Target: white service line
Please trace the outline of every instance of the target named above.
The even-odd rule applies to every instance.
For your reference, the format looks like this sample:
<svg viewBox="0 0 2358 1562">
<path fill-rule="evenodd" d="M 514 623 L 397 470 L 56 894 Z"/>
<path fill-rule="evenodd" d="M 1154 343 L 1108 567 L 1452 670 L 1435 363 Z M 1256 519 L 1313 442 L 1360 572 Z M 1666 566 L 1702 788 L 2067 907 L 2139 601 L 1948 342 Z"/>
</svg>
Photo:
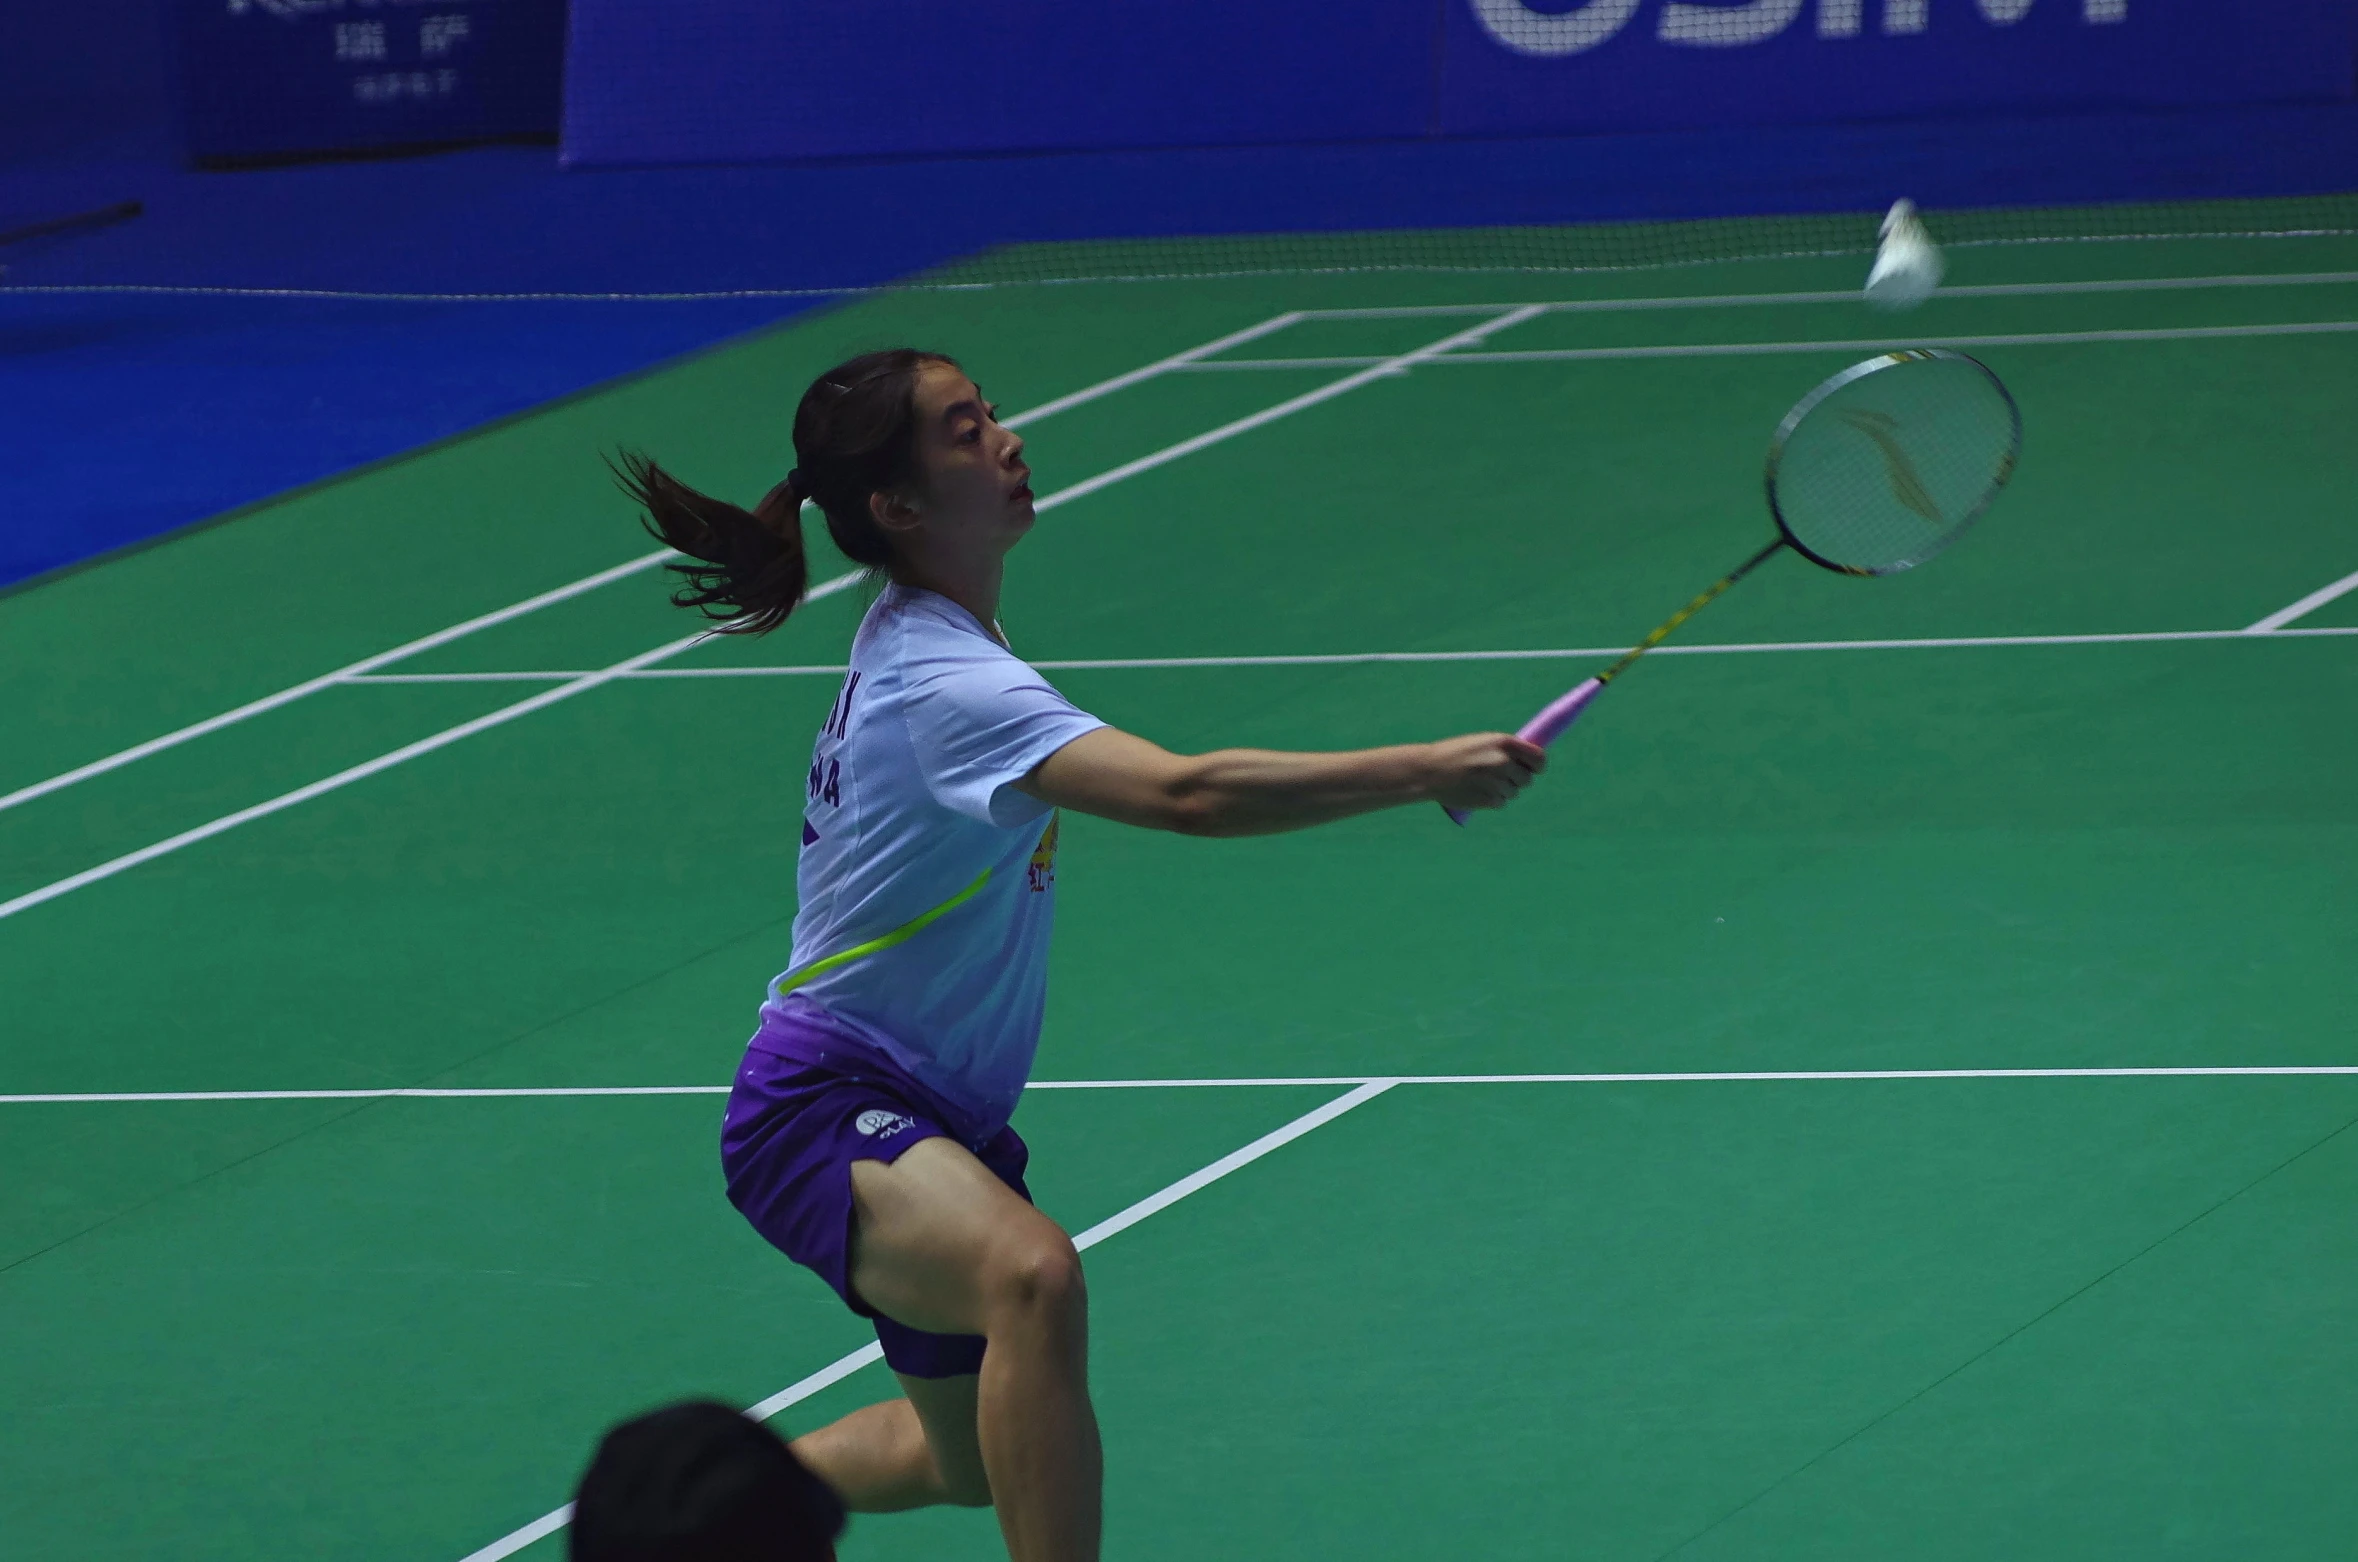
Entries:
<svg viewBox="0 0 2358 1562">
<path fill-rule="evenodd" d="M 1417 365 L 1441 359 L 1456 348 L 1473 343 L 1545 312 L 1541 305 L 1514 308 L 1497 317 L 1405 353 L 1375 360 L 1352 374 L 1090 478 L 1038 502 L 1038 510 L 1081 497 L 1340 396 L 1380 378 L 1404 374 Z M 1204 366 L 1200 363 L 1179 364 L 1175 372 Z"/>
<path fill-rule="evenodd" d="M 1312 653 L 1150 658 L 1043 659 L 1030 664 L 1041 670 L 1146 670 L 1553 660 L 1619 656 L 1628 646 L 1409 652 Z M 2255 629 L 2203 630 L 1966 637 L 1931 637 L 1779 642 L 1667 644 L 1648 654 L 1658 656 L 2022 647 L 2253 639 Z M 656 668 L 620 675 L 632 679 L 683 679 L 838 676 L 849 670 L 844 663 L 732 667 Z M 554 682 L 582 676 L 582 672 L 549 670 L 375 675 L 351 681 L 384 684 L 451 682 Z M 2270 639 L 2358 636 L 2358 626 L 2272 630 Z M 2358 576 L 2352 576 L 2344 589 L 2358 589 Z"/>
<path fill-rule="evenodd" d="M 2194 630 L 2005 636 L 1888 638 L 1784 642 L 1740 642 L 1660 645 L 1647 654 L 1654 656 L 2024 647 L 2245 639 L 2246 630 Z M 1044 661 L 1032 664 L 1043 669 L 1068 670 L 1472 662 L 1565 659 L 1622 655 L 1628 646 L 1458 651 L 1311 654 L 1225 657 L 1119 659 Z M 2279 637 L 2358 635 L 2358 627 L 2284 631 Z M 669 669 L 647 673 L 649 677 L 701 675 L 702 669 Z"/>
<path fill-rule="evenodd" d="M 571 598 L 645 570 L 675 556 L 669 548 L 650 553 L 387 650 L 75 768 L 0 796 L 0 812 L 283 706 L 350 679 Z"/>
<path fill-rule="evenodd" d="M 2358 572 L 2353 572 L 2256 621 L 2240 633 L 2250 635 L 2272 635 L 2286 632 L 2286 626 L 2348 593 L 2358 589 Z"/>
<path fill-rule="evenodd" d="M 1126 372 L 1002 420 L 1005 427 L 1019 428 L 1146 381 L 1207 356 L 1283 330 L 1304 317 L 1300 310 L 1278 314 L 1253 326 Z"/>
<path fill-rule="evenodd" d="M 363 678 L 374 671 L 642 572 L 678 556 L 663 548 L 365 658 L 0 796 L 1 812 L 331 688 Z M 1147 380 L 1185 362 L 1268 335 L 1297 321 L 1299 313 L 1287 313 L 1058 398 L 1004 420 L 1011 428 L 1034 422 Z M 805 600 L 816 600 L 853 585 L 861 576 L 854 571 L 815 586 Z"/>
<path fill-rule="evenodd" d="M 703 630 L 441 731 L 265 801 L 231 813 L 0 903 L 2 920 L 248 823 L 277 813 L 518 718 L 606 684 L 628 671 L 684 652 L 709 636 Z"/>
<path fill-rule="evenodd" d="M 2349 284 L 2358 283 L 2358 271 L 2281 274 L 2235 274 L 2215 276 L 1949 286 L 1938 289 L 1939 299 L 1988 298 Z M 1620 312 L 1698 308 L 1860 303 L 1863 295 L 1856 289 L 1724 295 L 1708 294 L 1550 301 L 1544 306 L 1551 312 Z M 1418 318 L 1480 313 L 1510 307 L 1502 303 L 1329 308 L 1300 311 L 1304 319 Z"/>
<path fill-rule="evenodd" d="M 1990 334 L 1923 337 L 1695 344 L 1674 344 L 1450 353 L 1433 357 L 1432 362 L 1461 365 L 1646 360 L 1805 354 L 1825 352 L 1888 352 L 1896 346 L 1965 348 L 1972 347 L 2092 345 L 2237 338 L 2262 338 L 2358 333 L 2358 320 L 2274 324 Z M 1175 372 L 1207 372 L 1342 368 L 1385 361 L 1364 355 L 1276 359 L 1209 359 L 1180 365 Z"/>
<path fill-rule="evenodd" d="M 629 675 L 698 644 L 711 632 L 702 632 L 582 676 L 333 775 L 0 903 L 0 920 L 247 823 L 280 811 L 567 698 Z M 1325 401 L 1382 376 L 1399 373 L 1457 345 L 1481 339 L 1541 312 L 1535 306 L 1520 308 L 1294 398 L 1121 465 L 1039 499 L 1034 508 L 1043 512 Z M 833 579 L 808 593 L 807 601 L 845 588 L 860 578 L 856 571 Z"/>
<path fill-rule="evenodd" d="M 1776 1082 L 1922 1081 L 1994 1079 L 2199 1078 L 2358 1076 L 2357 1065 L 2163 1066 L 1768 1071 L 1544 1073 L 1415 1075 L 1244 1076 L 1030 1081 L 1030 1091 L 1126 1091 L 1174 1089 L 1331 1088 L 1372 1085 L 1396 1086 Z M 0 1094 L 0 1105 L 166 1104 L 247 1101 L 389 1099 L 553 1099 L 597 1097 L 726 1096 L 730 1084 L 658 1086 L 328 1089 Z"/>
<path fill-rule="evenodd" d="M 725 1085 L 505 1087 L 461 1088 L 408 1087 L 139 1092 L 56 1093 L 0 1095 L 0 1105 L 63 1104 L 152 1104 L 262 1101 L 549 1098 L 728 1095 L 732 1087 Z"/>
<path fill-rule="evenodd" d="M 1073 1237 L 1076 1249 L 1088 1249 L 1188 1197 L 1219 1180 L 1385 1093 L 1395 1083 L 1387 1078 L 1352 1082 L 1357 1087 L 1170 1185 Z M 765 1420 L 881 1359 L 881 1348 L 872 1342 L 752 1406 L 744 1413 L 756 1420 Z M 465 1556 L 460 1562 L 497 1562 L 564 1527 L 571 1519 L 570 1503 Z"/>
<path fill-rule="evenodd" d="M 703 630 L 603 668 L 579 673 L 550 688 L 259 803 L 228 814 L 0 903 L 1 920 L 249 823 L 291 808 L 467 738 L 628 676 L 691 649 L 711 638 L 715 631 Z M 859 578 L 855 572 L 812 589 L 807 598 L 820 598 L 844 589 Z"/>
<path fill-rule="evenodd" d="M 1778 1082 L 1918 1081 L 2021 1079 L 2358 1076 L 2358 1065 L 2289 1065 L 2285 1066 L 2164 1066 L 1835 1070 L 1539 1073 L 1357 1076 L 1297 1076 L 1031 1081 L 1026 1090 L 1102 1090 L 1332 1087 L 1378 1079 L 1393 1086 Z"/>
<path fill-rule="evenodd" d="M 1847 1082 L 1907 1081 L 2358 1076 L 2358 1065 L 2097 1067 L 1674 1072 L 1473 1074 L 1399 1077 L 1393 1083 L 1436 1086 L 1459 1085 Z"/>
</svg>

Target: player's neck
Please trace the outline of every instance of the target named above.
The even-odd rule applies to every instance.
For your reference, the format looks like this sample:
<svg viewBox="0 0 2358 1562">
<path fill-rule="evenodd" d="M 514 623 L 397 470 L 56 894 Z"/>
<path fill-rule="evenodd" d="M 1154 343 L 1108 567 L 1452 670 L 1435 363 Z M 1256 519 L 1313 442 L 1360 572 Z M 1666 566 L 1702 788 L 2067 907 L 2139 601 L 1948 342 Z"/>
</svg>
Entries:
<svg viewBox="0 0 2358 1562">
<path fill-rule="evenodd" d="M 897 562 L 891 574 L 898 583 L 942 595 L 970 613 L 995 638 L 998 634 L 998 615 L 1004 572 L 1004 555 L 968 560 L 904 560 Z"/>
</svg>

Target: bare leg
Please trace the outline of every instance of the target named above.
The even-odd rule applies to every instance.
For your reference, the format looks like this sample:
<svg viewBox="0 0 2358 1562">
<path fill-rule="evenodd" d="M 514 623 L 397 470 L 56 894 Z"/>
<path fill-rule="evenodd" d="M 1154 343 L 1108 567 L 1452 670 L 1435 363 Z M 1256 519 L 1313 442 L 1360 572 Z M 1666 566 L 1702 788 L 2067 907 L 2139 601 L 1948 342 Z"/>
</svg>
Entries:
<svg viewBox="0 0 2358 1562">
<path fill-rule="evenodd" d="M 953 1141 L 936 1137 L 920 1143 L 890 1165 L 870 1160 L 852 1164 L 856 1220 L 852 1276 L 854 1287 L 869 1304 L 910 1327 L 941 1333 L 982 1334 L 990 1342 L 981 1373 L 976 1383 L 972 1435 L 1012 1562 L 1098 1562 L 1103 1458 L 1086 1382 L 1086 1299 L 1078 1257 L 1067 1235 Z M 872 1470 L 875 1493 L 912 1491 L 920 1471 L 912 1454 L 889 1452 L 906 1430 L 875 1406 L 838 1425 L 852 1443 L 852 1422 L 874 1414 L 859 1430 L 881 1456 L 855 1467 Z M 936 1478 L 953 1486 L 961 1441 L 956 1414 L 936 1382 L 908 1402 L 923 1429 Z"/>
<path fill-rule="evenodd" d="M 978 1422 L 983 1458 L 994 1490 L 1010 1494 L 997 1505 L 1003 1535 L 1016 1562 L 1097 1562 L 1101 1525 L 1102 1451 L 1086 1378 L 1086 1318 L 1076 1261 L 1071 1270 L 1070 1300 L 1056 1293 L 1063 1280 L 1025 1273 L 994 1304 L 985 1331 L 991 1343 L 981 1372 Z"/>
<path fill-rule="evenodd" d="M 891 1512 L 932 1505 L 990 1506 L 991 1494 L 977 1439 L 977 1378 L 966 1376 L 939 1380 L 901 1378 L 908 1397 L 871 1405 L 793 1441 L 794 1453 L 856 1512 Z"/>
</svg>

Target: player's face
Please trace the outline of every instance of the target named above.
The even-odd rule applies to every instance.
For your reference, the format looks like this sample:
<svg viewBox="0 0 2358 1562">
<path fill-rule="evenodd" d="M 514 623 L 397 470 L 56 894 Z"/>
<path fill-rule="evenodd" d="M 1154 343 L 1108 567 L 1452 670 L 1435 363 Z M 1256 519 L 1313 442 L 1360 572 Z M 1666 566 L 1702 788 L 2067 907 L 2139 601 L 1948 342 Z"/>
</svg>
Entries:
<svg viewBox="0 0 2358 1562">
<path fill-rule="evenodd" d="M 1003 551 L 1030 529 L 1036 515 L 1022 438 L 997 421 L 996 408 L 962 371 L 939 364 L 926 366 L 916 387 L 915 408 L 919 425 L 919 454 L 925 478 L 920 524 L 944 541 L 968 545 L 996 542 Z"/>
</svg>

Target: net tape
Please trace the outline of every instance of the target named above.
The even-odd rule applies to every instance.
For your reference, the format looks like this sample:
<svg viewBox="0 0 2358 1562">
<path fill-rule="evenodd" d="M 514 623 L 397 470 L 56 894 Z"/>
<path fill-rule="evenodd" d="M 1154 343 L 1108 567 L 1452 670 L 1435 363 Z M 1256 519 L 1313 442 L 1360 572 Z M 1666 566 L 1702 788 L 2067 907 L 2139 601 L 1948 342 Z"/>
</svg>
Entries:
<svg viewBox="0 0 2358 1562">
<path fill-rule="evenodd" d="M 1734 262 L 1873 254 L 1884 213 L 1877 211 L 1776 214 L 1670 221 L 1424 228 L 1062 241 L 1003 245 L 883 284 L 847 282 L 767 289 L 659 292 L 381 292 L 319 288 L 145 284 L 10 286 L 0 283 L 0 293 L 180 294 L 399 301 L 691 301 L 715 299 L 833 297 L 910 290 L 952 290 L 1386 272 L 1556 274 L 1628 271 Z M 2328 239 L 2358 236 L 2358 192 L 2260 199 L 1931 210 L 1924 214 L 1933 239 L 1947 248 L 2189 239 Z"/>
</svg>

